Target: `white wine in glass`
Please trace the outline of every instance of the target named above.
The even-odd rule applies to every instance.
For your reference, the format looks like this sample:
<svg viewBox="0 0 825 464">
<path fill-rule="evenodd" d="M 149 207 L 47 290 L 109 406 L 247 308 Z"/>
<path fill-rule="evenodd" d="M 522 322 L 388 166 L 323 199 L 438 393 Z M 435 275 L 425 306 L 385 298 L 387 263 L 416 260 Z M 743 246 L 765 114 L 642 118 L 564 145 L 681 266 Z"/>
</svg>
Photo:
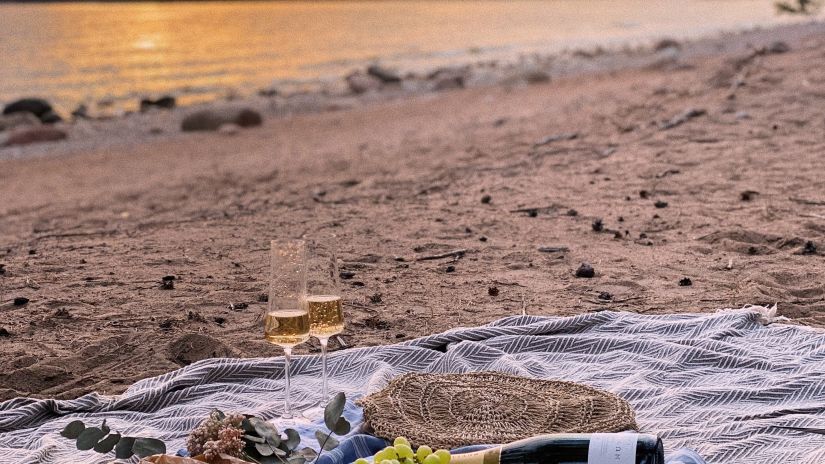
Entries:
<svg viewBox="0 0 825 464">
<path fill-rule="evenodd" d="M 341 297 L 336 295 L 308 295 L 307 302 L 311 327 L 311 335 L 319 338 L 327 338 L 342 332 L 344 328 L 344 323 Z"/>
<path fill-rule="evenodd" d="M 283 419 L 294 419 L 295 415 L 292 410 L 290 395 L 291 391 L 290 362 L 292 347 L 305 342 L 310 338 L 310 323 L 306 303 L 306 243 L 301 240 L 272 240 L 271 245 L 271 265 L 270 288 L 267 310 L 263 317 L 264 335 L 268 342 L 281 346 L 284 350 L 285 397 Z"/>
</svg>

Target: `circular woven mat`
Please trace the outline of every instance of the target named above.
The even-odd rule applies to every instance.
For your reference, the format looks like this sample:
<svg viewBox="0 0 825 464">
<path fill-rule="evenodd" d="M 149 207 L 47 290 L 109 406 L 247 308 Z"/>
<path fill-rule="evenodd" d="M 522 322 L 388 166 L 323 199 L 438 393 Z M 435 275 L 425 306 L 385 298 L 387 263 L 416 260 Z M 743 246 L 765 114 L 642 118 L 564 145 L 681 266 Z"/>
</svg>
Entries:
<svg viewBox="0 0 825 464">
<path fill-rule="evenodd" d="M 637 428 L 634 412 L 626 401 L 611 393 L 571 382 L 532 379 L 491 372 L 458 374 L 406 374 L 395 378 L 382 390 L 359 400 L 364 409 L 365 422 L 377 436 L 391 440 L 399 436 L 406 436 L 415 446 L 425 444 L 432 447 L 447 448 L 475 444 L 506 443 L 544 433 L 579 433 L 616 432 Z"/>
</svg>

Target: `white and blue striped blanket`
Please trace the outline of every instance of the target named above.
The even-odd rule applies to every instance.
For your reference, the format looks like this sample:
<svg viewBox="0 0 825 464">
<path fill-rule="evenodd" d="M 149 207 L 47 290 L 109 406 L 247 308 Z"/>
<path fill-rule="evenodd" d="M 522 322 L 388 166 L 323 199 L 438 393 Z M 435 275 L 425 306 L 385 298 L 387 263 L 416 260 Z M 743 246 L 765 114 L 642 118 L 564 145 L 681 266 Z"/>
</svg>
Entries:
<svg viewBox="0 0 825 464">
<path fill-rule="evenodd" d="M 461 372 L 491 370 L 532 377 L 574 381 L 609 390 L 630 401 L 642 430 L 661 434 L 669 452 L 685 447 L 695 449 L 711 464 L 825 463 L 825 436 L 782 427 L 825 428 L 825 331 L 776 323 L 765 325 L 766 308 L 753 308 L 709 314 L 645 315 L 621 312 L 599 312 L 570 317 L 521 316 L 505 318 L 482 327 L 458 329 L 395 345 L 351 349 L 330 354 L 331 387 L 353 398 L 381 388 L 393 377 L 404 372 Z M 140 381 L 116 398 L 90 394 L 74 400 L 13 399 L 0 404 L 0 463 L 86 463 L 111 462 L 112 458 L 76 450 L 72 441 L 59 437 L 59 431 L 74 418 L 97 424 L 105 417 L 109 426 L 125 434 L 160 438 L 167 442 L 170 452 L 183 447 L 187 434 L 214 408 L 254 414 L 266 418 L 278 417 L 283 403 L 283 358 L 263 359 L 208 359 L 161 376 Z M 317 355 L 295 358 L 293 396 L 300 408 L 318 400 L 320 365 Z"/>
</svg>

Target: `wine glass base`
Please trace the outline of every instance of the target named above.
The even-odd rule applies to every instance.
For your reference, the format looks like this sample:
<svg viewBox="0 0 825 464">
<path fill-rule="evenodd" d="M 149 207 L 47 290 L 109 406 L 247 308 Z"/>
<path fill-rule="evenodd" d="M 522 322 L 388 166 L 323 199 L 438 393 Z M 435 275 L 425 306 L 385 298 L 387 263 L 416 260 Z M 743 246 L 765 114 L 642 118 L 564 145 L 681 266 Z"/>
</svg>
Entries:
<svg viewBox="0 0 825 464">
<path fill-rule="evenodd" d="M 302 412 L 303 417 L 313 422 L 323 421 L 325 408 L 326 404 L 319 403 Z"/>
</svg>

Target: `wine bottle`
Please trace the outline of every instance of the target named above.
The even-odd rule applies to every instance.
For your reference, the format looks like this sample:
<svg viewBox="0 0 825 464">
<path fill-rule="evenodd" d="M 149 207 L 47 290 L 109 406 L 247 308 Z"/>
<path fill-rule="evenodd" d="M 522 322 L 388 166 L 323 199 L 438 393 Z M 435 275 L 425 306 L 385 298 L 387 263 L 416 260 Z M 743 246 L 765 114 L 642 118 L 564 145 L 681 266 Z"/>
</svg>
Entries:
<svg viewBox="0 0 825 464">
<path fill-rule="evenodd" d="M 595 433 L 593 434 L 555 434 L 541 435 L 480 451 L 453 455 L 449 464 L 665 464 L 662 440 L 657 435 L 633 433 Z"/>
</svg>

